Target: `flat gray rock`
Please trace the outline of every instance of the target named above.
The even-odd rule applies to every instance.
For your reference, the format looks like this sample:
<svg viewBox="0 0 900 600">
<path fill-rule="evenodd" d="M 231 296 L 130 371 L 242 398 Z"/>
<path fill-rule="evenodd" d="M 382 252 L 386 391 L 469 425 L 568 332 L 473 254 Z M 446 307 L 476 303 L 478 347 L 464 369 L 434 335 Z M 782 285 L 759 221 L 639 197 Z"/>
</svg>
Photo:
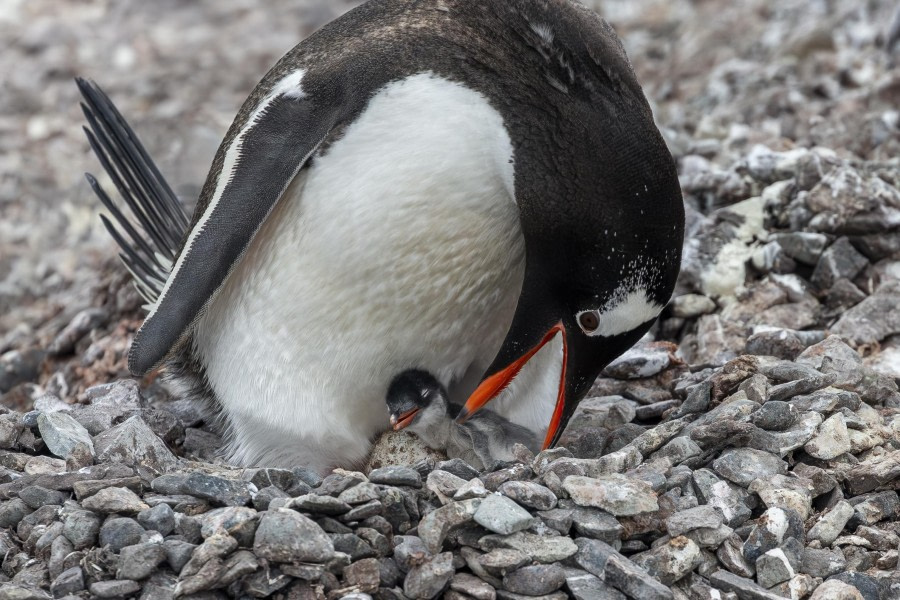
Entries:
<svg viewBox="0 0 900 600">
<path fill-rule="evenodd" d="M 329 561 L 334 555 L 334 546 L 329 538 L 316 523 L 295 511 L 287 509 L 279 509 L 263 514 L 256 532 L 253 550 L 259 556 L 275 562 L 312 562 L 319 563 Z"/>
</svg>

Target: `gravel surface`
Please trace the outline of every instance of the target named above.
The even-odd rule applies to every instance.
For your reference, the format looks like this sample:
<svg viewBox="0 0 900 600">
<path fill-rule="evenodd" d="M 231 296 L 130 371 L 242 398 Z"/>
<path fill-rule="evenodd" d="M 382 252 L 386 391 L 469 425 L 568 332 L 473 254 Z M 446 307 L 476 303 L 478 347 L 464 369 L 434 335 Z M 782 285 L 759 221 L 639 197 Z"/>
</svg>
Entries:
<svg viewBox="0 0 900 600">
<path fill-rule="evenodd" d="M 404 598 L 783 599 L 900 599 L 900 310 L 900 18 L 895 3 L 875 0 L 704 2 L 650 0 L 593 2 L 622 36 L 678 165 L 689 216 L 683 274 L 675 297 L 650 336 L 608 368 L 577 411 L 558 448 L 533 455 L 519 447 L 516 460 L 487 473 L 426 452 L 407 434 L 384 436 L 364 473 L 338 470 L 323 478 L 305 469 L 236 469 L 216 458 L 222 434 L 209 410 L 180 401 L 153 379 L 128 380 L 124 356 L 143 312 L 97 216 L 99 209 L 80 175 L 97 169 L 81 133 L 75 74 L 97 79 L 130 120 L 179 194 L 191 203 L 225 129 L 240 103 L 271 63 L 309 32 L 355 3 L 305 0 L 267 2 L 265 10 L 249 0 L 178 2 L 9 0 L 0 4 L 0 78 L 0 505 L 0 598 Z"/>
</svg>

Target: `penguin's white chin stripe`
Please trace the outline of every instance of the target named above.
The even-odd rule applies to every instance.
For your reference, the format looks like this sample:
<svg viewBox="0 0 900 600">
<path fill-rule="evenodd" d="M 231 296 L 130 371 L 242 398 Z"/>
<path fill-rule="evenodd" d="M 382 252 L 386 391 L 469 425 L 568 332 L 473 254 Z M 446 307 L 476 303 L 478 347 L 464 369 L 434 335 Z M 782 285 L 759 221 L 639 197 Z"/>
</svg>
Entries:
<svg viewBox="0 0 900 600">
<path fill-rule="evenodd" d="M 636 329 L 642 325 L 657 318 L 664 307 L 650 299 L 646 289 L 637 289 L 625 294 L 618 293 L 606 306 L 594 310 L 582 311 L 576 314 L 576 322 L 580 323 L 582 314 L 591 312 L 596 315 L 599 325 L 594 331 L 584 331 L 585 335 L 592 337 L 598 336 L 607 337 L 613 337 Z"/>
</svg>

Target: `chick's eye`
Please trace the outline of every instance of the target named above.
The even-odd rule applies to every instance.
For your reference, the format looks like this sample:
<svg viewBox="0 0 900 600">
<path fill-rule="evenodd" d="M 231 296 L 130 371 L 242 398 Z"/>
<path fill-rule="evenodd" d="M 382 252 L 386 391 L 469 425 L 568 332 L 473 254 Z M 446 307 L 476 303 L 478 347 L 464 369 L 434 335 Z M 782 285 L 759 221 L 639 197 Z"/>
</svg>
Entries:
<svg viewBox="0 0 900 600">
<path fill-rule="evenodd" d="M 594 332 L 599 326 L 599 320 L 597 315 L 592 312 L 584 312 L 579 317 L 579 323 L 581 327 L 585 332 L 590 333 Z"/>
</svg>

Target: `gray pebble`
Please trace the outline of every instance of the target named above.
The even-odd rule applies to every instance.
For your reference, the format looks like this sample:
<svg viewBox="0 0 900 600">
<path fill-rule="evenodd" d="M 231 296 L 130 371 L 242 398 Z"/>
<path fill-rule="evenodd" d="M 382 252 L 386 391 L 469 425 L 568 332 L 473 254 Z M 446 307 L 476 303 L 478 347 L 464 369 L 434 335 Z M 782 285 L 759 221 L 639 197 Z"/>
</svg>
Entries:
<svg viewBox="0 0 900 600">
<path fill-rule="evenodd" d="M 750 419 L 753 424 L 763 429 L 773 431 L 785 431 L 794 425 L 797 421 L 799 417 L 799 411 L 792 405 L 786 402 L 780 401 L 769 401 L 764 404 L 756 411 L 751 415 Z"/>
<path fill-rule="evenodd" d="M 403 591 L 407 597 L 417 599 L 428 599 L 435 598 L 448 587 L 451 579 L 455 572 L 453 565 L 453 555 L 449 551 L 437 555 L 423 564 L 412 568 L 404 579 Z"/>
<path fill-rule="evenodd" d="M 159 532 L 163 536 L 168 536 L 175 528 L 175 515 L 173 509 L 167 504 L 161 503 L 154 507 L 146 509 L 138 513 L 137 520 L 145 529 Z"/>
<path fill-rule="evenodd" d="M 389 466 L 373 470 L 369 475 L 369 480 L 373 483 L 398 486 L 399 485 L 415 487 L 421 487 L 422 483 L 421 475 L 416 470 L 409 467 L 397 466 Z"/>
<path fill-rule="evenodd" d="M 85 582 L 83 570 L 80 566 L 75 566 L 64 571 L 56 577 L 50 586 L 50 590 L 54 598 L 59 598 L 71 594 L 75 594 L 85 589 Z"/>
<path fill-rule="evenodd" d="M 474 515 L 475 522 L 489 530 L 501 534 L 509 534 L 526 529 L 533 523 L 534 519 L 529 512 L 507 497 L 499 494 L 491 494 L 483 499 Z"/>
<path fill-rule="evenodd" d="M 71 542 L 76 550 L 82 550 L 91 547 L 95 545 L 100 532 L 102 520 L 100 516 L 95 513 L 84 510 L 74 510 L 67 513 L 64 519 L 63 535 Z M 139 538 L 143 531 L 137 533 Z"/>
<path fill-rule="evenodd" d="M 531 596 L 549 594 L 561 588 L 566 580 L 565 572 L 561 566 L 557 564 L 550 565 L 536 565 L 522 567 L 506 575 L 503 579 L 503 585 L 505 589 L 514 593 L 523 594 Z"/>
<path fill-rule="evenodd" d="M 268 509 L 272 500 L 277 498 L 286 499 L 291 498 L 288 494 L 277 487 L 273 486 L 268 486 L 259 490 L 253 499 L 253 505 L 256 510 L 260 511 L 264 511 Z"/>
<path fill-rule="evenodd" d="M 166 540 L 163 545 L 167 561 L 172 569 L 176 573 L 180 573 L 181 571 L 188 562 L 197 546 L 187 542 L 179 540 Z"/>
<path fill-rule="evenodd" d="M 49 451 L 60 458 L 67 459 L 74 456 L 88 456 L 92 458 L 94 454 L 94 446 L 90 434 L 79 422 L 66 412 L 53 412 L 51 413 L 42 413 L 37 420 L 41 436 Z"/>
<path fill-rule="evenodd" d="M 257 529 L 253 549 L 258 556 L 277 562 L 324 562 L 330 560 L 334 555 L 335 548 L 331 541 L 317 524 L 297 512 L 286 509 L 264 512 Z"/>
<path fill-rule="evenodd" d="M 551 490 L 546 487 L 536 483 L 528 481 L 510 481 L 504 483 L 498 488 L 498 492 L 510 498 L 520 505 L 536 510 L 541 510 L 546 511 L 554 508 L 557 503 L 557 497 Z"/>
<path fill-rule="evenodd" d="M 760 477 L 765 477 L 776 473 L 783 474 L 787 472 L 787 464 L 777 456 L 765 451 L 749 448 L 728 449 L 717 459 L 713 462 L 712 466 L 716 473 L 737 484 L 746 487 L 754 480 Z"/>
<path fill-rule="evenodd" d="M 16 528 L 22 520 L 34 511 L 26 502 L 19 498 L 14 498 L 0 503 L 0 528 Z"/>
<path fill-rule="evenodd" d="M 230 480 L 199 472 L 194 472 L 185 480 L 180 492 L 204 499 L 219 505 L 230 506 L 242 506 L 249 504 L 251 497 L 247 482 Z"/>
<path fill-rule="evenodd" d="M 121 548 L 116 579 L 142 580 L 148 578 L 166 558 L 166 551 L 161 543 L 144 543 Z"/>
<path fill-rule="evenodd" d="M 134 519 L 122 517 L 108 519 L 100 528 L 99 535 L 99 541 L 101 546 L 109 546 L 112 551 L 118 553 L 122 548 L 140 543 L 143 535 L 146 533 L 143 527 Z M 78 545 L 75 540 L 70 540 L 75 544 L 77 549 Z"/>
</svg>

